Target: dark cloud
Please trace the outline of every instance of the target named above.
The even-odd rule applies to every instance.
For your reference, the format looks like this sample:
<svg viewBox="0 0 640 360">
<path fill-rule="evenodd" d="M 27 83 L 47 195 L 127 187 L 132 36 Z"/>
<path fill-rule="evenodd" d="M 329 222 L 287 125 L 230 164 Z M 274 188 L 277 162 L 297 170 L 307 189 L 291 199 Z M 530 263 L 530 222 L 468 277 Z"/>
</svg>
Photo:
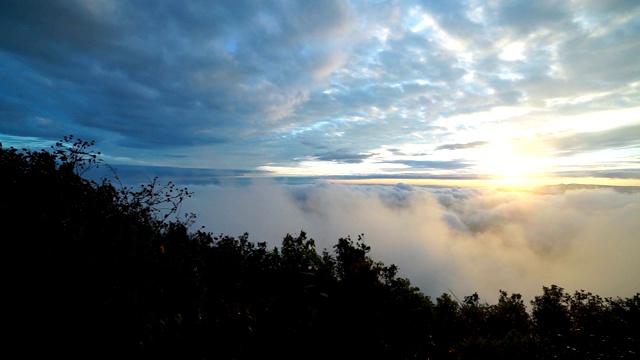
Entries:
<svg viewBox="0 0 640 360">
<path fill-rule="evenodd" d="M 490 142 L 484 141 L 476 141 L 474 142 L 466 143 L 446 144 L 436 147 L 436 150 L 451 150 L 464 149 L 481 147 L 489 143 Z"/>
<path fill-rule="evenodd" d="M 636 169 L 640 164 L 640 160 L 636 160 L 634 161 L 630 161 L 627 166 L 636 168 L 626 169 L 589 169 L 589 171 L 580 170 L 570 171 L 558 171 L 557 176 L 580 178 L 589 177 L 596 177 L 618 179 L 640 179 L 640 169 Z M 612 165 L 609 163 L 605 163 L 601 166 L 606 167 Z"/>
<path fill-rule="evenodd" d="M 386 149 L 395 155 L 406 155 L 401 149 L 395 148 L 388 148 L 390 149 Z"/>
<path fill-rule="evenodd" d="M 47 64 L 66 67 L 70 67 L 76 60 L 70 58 L 68 53 L 79 50 L 92 53 L 116 49 L 115 38 L 118 34 L 109 22 L 109 18 L 97 13 L 92 12 L 88 3 L 83 4 L 75 1 L 62 2 L 38 1 L 27 2 L 10 0 L 2 2 L 2 9 L 0 17 L 0 44 L 5 50 L 30 57 L 34 61 L 41 61 L 43 66 Z"/>
<path fill-rule="evenodd" d="M 546 140 L 546 144 L 553 147 L 557 152 L 575 154 L 595 151 L 619 149 L 640 149 L 640 125 L 624 126 L 605 130 L 589 132 L 573 132 L 570 134 L 564 134 L 552 135 Z"/>
<path fill-rule="evenodd" d="M 114 181 L 121 182 L 128 186 L 137 186 L 141 184 L 147 184 L 156 177 L 163 183 L 172 182 L 181 186 L 202 185 L 209 185 L 213 184 L 224 185 L 248 185 L 258 178 L 271 175 L 269 172 L 257 170 L 225 169 L 196 168 L 182 167 L 154 166 L 126 165 L 120 164 L 116 166 L 108 166 L 102 165 L 98 168 L 91 171 L 86 174 L 88 178 L 96 180 L 104 178 Z"/>
<path fill-rule="evenodd" d="M 339 163 L 349 163 L 347 164 L 356 163 L 360 163 L 369 158 L 370 158 L 376 154 L 351 153 L 348 149 L 342 149 L 334 151 L 327 152 L 314 155 L 314 160 L 327 161 L 331 161 Z"/>
<path fill-rule="evenodd" d="M 344 2 L 323 2 L 322 6 L 295 3 L 211 2 L 157 2 L 153 3 L 61 2 L 38 1 L 29 3 L 9 1 L 2 4 L 0 47 L 18 58 L 23 66 L 31 70 L 34 78 L 50 84 L 49 89 L 28 89 L 32 104 L 38 103 L 56 121 L 71 121 L 66 128 L 81 126 L 99 129 L 133 139 L 132 143 L 163 145 L 178 143 L 189 145 L 216 143 L 221 136 L 212 133 L 248 133 L 269 127 L 269 122 L 281 119 L 307 98 L 308 91 L 341 61 L 335 47 L 326 47 L 351 26 L 353 15 L 350 5 Z M 16 99 L 4 99 L 13 105 Z"/>
<path fill-rule="evenodd" d="M 489 12 L 496 15 L 496 22 L 500 25 L 513 31 L 521 35 L 526 35 L 541 28 L 562 29 L 573 21 L 570 15 L 571 10 L 568 4 L 560 4 L 551 0 L 544 0 L 533 2 L 521 0 L 501 2 L 499 7 L 488 7 Z"/>
<path fill-rule="evenodd" d="M 444 161 L 432 160 L 395 160 L 393 161 L 387 161 L 390 163 L 394 163 L 401 164 L 409 166 L 413 168 L 428 169 L 462 169 L 470 166 L 470 164 L 466 162 L 457 160 Z"/>
<path fill-rule="evenodd" d="M 362 175 L 334 175 L 320 176 L 314 177 L 318 180 L 364 180 L 387 179 L 395 179 L 401 182 L 403 179 L 420 180 L 472 180 L 491 179 L 488 176 L 480 174 L 452 173 L 442 174 L 427 172 L 416 172 L 415 169 L 396 170 L 390 173 Z M 432 168 L 435 170 L 438 168 Z"/>
</svg>

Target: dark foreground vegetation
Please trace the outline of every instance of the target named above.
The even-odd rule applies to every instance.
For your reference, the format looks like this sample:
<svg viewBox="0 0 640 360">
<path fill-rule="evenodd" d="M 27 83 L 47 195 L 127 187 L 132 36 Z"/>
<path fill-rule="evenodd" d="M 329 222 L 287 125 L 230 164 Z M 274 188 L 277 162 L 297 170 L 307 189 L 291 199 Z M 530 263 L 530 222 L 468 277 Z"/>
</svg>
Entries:
<svg viewBox="0 0 640 360">
<path fill-rule="evenodd" d="M 544 287 L 527 308 L 521 296 L 500 291 L 498 304 L 487 305 L 475 294 L 458 299 L 446 294 L 432 300 L 397 274 L 397 267 L 372 260 L 363 238 L 340 238 L 332 249 L 319 252 L 304 232 L 285 236 L 278 248 L 268 248 L 266 243 L 251 242 L 246 234 L 240 237 L 216 236 L 202 230 L 190 231 L 196 215 L 180 215 L 180 205 L 190 192 L 154 180 L 138 189 L 117 186 L 107 179 L 98 182 L 86 180 L 82 174 L 96 166 L 106 166 L 91 149 L 93 144 L 69 136 L 48 151 L 34 151 L 0 147 L 1 216 L 5 278 L 5 343 L 19 346 L 18 358 L 31 358 L 33 354 L 61 355 L 67 358 L 278 359 L 610 359 L 636 359 L 640 353 L 640 293 L 630 298 L 604 298 L 581 290 L 572 294 L 555 285 Z"/>
</svg>

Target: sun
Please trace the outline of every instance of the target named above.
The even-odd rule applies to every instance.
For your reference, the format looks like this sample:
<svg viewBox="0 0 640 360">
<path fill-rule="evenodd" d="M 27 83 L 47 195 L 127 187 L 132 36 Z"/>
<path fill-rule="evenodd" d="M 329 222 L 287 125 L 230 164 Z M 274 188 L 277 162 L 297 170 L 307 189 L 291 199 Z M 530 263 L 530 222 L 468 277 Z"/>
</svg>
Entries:
<svg viewBox="0 0 640 360">
<path fill-rule="evenodd" d="M 491 155 L 481 160 L 477 170 L 492 180 L 490 181 L 504 187 L 518 188 L 538 185 L 549 180 L 547 169 L 550 162 L 548 158 L 534 154 L 526 153 L 527 154 L 513 152 L 506 148 L 502 148 L 493 150 Z"/>
</svg>

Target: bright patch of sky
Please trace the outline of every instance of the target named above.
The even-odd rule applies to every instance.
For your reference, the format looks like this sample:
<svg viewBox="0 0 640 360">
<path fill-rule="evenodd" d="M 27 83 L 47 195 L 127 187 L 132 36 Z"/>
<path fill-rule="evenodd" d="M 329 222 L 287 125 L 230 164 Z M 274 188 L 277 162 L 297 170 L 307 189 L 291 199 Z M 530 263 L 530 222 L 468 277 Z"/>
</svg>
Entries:
<svg viewBox="0 0 640 360">
<path fill-rule="evenodd" d="M 525 44 L 522 42 L 514 42 L 505 46 L 499 56 L 502 60 L 511 61 L 524 60 L 527 58 L 524 56 Z"/>
</svg>

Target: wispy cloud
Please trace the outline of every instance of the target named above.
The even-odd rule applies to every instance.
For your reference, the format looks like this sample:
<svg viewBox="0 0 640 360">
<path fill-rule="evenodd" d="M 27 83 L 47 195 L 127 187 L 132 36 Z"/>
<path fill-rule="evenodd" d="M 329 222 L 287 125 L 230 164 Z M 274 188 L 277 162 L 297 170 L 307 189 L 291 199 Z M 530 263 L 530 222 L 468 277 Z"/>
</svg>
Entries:
<svg viewBox="0 0 640 360">
<path fill-rule="evenodd" d="M 456 160 L 439 161 L 421 160 L 396 160 L 392 161 L 389 161 L 389 163 L 393 163 L 402 164 L 408 166 L 412 168 L 425 169 L 459 169 L 469 167 L 469 164 Z"/>
<path fill-rule="evenodd" d="M 316 154 L 313 157 L 313 159 L 323 161 L 332 161 L 340 163 L 360 163 L 364 160 L 369 158 L 373 156 L 373 154 L 357 153 L 352 153 L 345 149 L 340 149 L 335 151 Z"/>
<path fill-rule="evenodd" d="M 488 144 L 488 142 L 486 141 L 475 141 L 470 143 L 456 144 L 446 144 L 438 146 L 434 149 L 439 150 L 451 150 L 464 149 L 481 147 L 482 146 Z"/>
</svg>

